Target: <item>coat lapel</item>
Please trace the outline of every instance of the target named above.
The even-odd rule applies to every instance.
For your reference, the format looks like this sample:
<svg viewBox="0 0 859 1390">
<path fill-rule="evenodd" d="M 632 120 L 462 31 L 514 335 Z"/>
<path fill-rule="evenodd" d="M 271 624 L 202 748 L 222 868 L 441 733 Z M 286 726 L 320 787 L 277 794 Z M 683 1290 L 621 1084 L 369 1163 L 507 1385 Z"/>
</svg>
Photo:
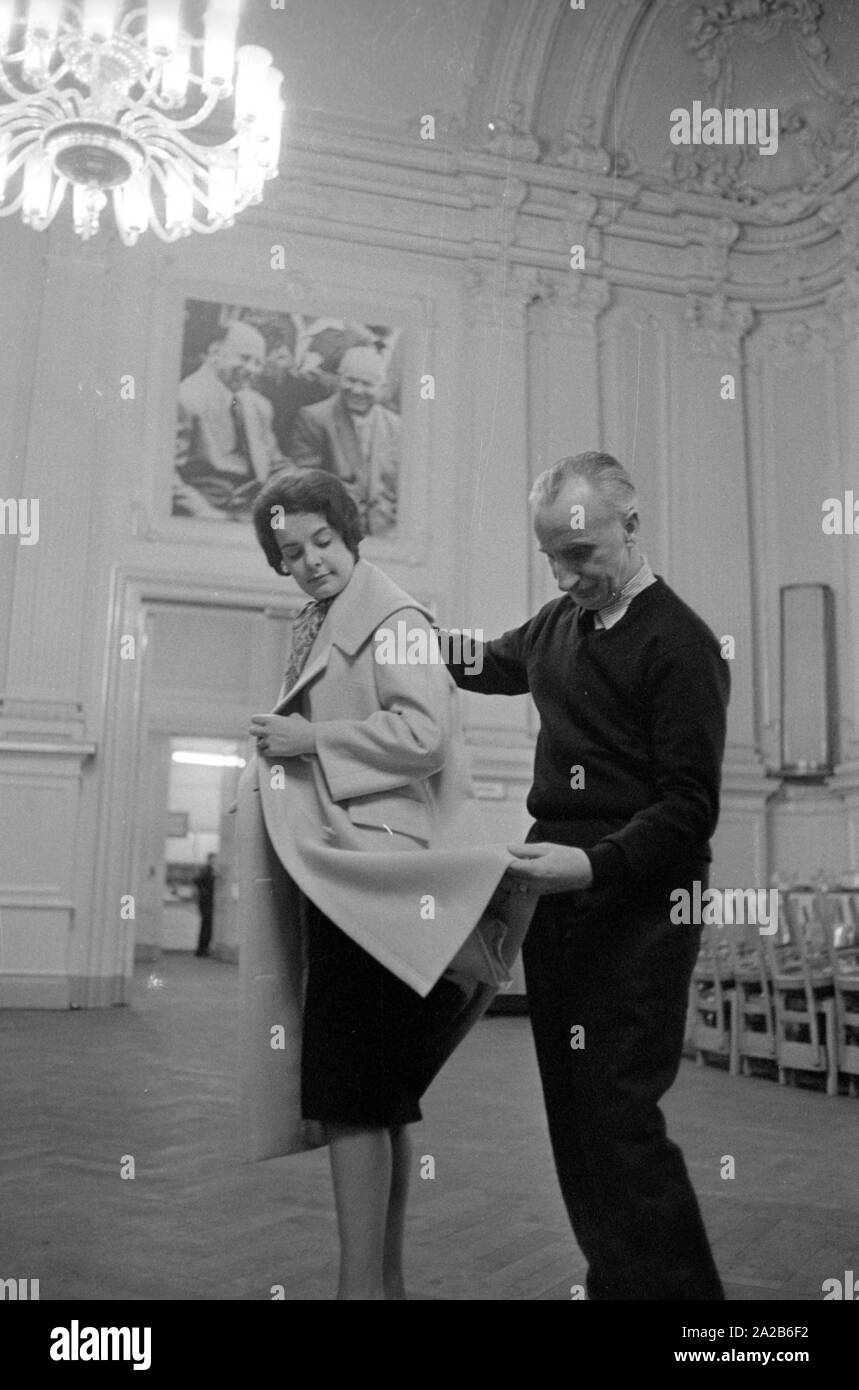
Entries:
<svg viewBox="0 0 859 1390">
<path fill-rule="evenodd" d="M 291 703 L 294 699 L 306 686 L 326 669 L 330 656 L 332 643 L 328 642 L 324 649 L 313 660 L 307 664 L 290 691 L 280 694 L 272 713 L 280 713 L 283 707 Z"/>
<path fill-rule="evenodd" d="M 339 449 L 346 467 L 344 476 L 360 477 L 364 467 L 362 456 L 357 434 L 350 414 L 338 396 L 332 410 L 332 419 Z"/>
<path fill-rule="evenodd" d="M 401 608 L 412 608 L 422 612 L 431 622 L 435 619 L 427 608 L 403 590 L 374 565 L 359 558 L 348 586 L 332 605 L 320 632 L 323 639 L 350 655 L 356 654 L 386 618 Z"/>
</svg>

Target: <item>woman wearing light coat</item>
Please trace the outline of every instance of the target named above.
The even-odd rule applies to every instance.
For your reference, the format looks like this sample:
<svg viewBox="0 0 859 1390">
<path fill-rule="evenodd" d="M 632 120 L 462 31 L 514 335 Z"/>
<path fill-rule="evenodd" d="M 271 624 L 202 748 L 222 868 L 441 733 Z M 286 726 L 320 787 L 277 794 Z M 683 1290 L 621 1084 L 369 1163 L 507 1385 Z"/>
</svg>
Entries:
<svg viewBox="0 0 859 1390">
<path fill-rule="evenodd" d="M 419 1098 L 443 1062 L 494 995 L 493 968 L 511 964 L 529 916 L 525 903 L 487 973 L 474 965 L 476 943 L 483 951 L 484 927 L 474 931 L 512 858 L 503 847 L 488 845 L 470 782 L 454 684 L 440 659 L 431 614 L 359 554 L 360 525 L 355 505 L 339 480 L 325 471 L 305 470 L 269 480 L 254 505 L 254 524 L 267 560 L 311 597 L 293 627 L 293 651 L 274 712 L 252 717 L 258 752 L 244 772 L 239 789 L 242 1122 L 251 1158 L 267 1157 L 328 1143 L 341 1246 L 339 1299 L 403 1299 L 402 1249 L 410 1154 L 407 1125 L 421 1118 Z M 400 623 L 423 660 L 387 662 L 385 639 Z"/>
</svg>

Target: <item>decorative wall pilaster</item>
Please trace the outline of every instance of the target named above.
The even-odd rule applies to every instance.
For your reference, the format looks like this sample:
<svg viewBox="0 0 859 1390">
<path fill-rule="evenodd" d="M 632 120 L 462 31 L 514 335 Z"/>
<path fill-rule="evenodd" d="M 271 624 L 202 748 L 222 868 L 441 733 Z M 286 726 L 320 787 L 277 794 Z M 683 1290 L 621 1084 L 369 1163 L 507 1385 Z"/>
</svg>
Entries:
<svg viewBox="0 0 859 1390">
<path fill-rule="evenodd" d="M 86 584 L 89 532 L 100 416 L 106 387 L 102 372 L 106 262 L 96 251 L 65 251 L 62 243 L 50 249 L 45 264 L 36 365 L 23 470 L 19 476 L 20 497 L 38 502 L 39 542 L 16 547 L 11 601 L 12 617 L 4 690 L 0 693 L 0 737 L 43 734 L 73 739 L 83 734 L 84 722 L 80 701 L 79 670 L 82 636 L 87 619 Z M 118 375 L 113 383 L 118 398 L 120 386 Z"/>
<path fill-rule="evenodd" d="M 546 283 L 544 293 L 534 306 L 532 327 L 529 336 L 529 487 L 539 473 L 562 457 L 602 447 L 603 427 L 600 405 L 599 323 L 612 298 L 607 281 L 570 270 L 566 278 L 555 277 Z M 558 593 L 544 557 L 540 555 L 531 535 L 531 612 Z"/>
<path fill-rule="evenodd" d="M 472 259 L 466 266 L 464 283 L 470 377 L 462 402 L 469 400 L 471 411 L 470 447 L 463 460 L 463 517 L 459 542 L 470 561 L 457 626 L 482 628 L 487 637 L 495 636 L 529 616 L 530 535 L 527 499 L 529 488 L 528 307 L 550 291 L 542 273 L 499 257 L 493 260 Z M 500 729 L 515 741 L 527 739 L 527 718 L 523 702 L 481 696 L 479 709 L 472 704 L 466 711 L 467 720 L 491 740 Z"/>
<path fill-rule="evenodd" d="M 717 633 L 730 668 L 731 692 L 723 783 L 723 810 L 715 846 L 715 875 L 723 882 L 763 886 L 768 876 L 765 805 L 774 788 L 765 776 L 761 755 L 759 684 L 760 607 L 753 574 L 747 469 L 744 340 L 755 318 L 748 305 L 729 303 L 722 294 L 686 297 L 684 347 L 677 365 L 680 453 L 674 475 L 675 522 L 672 549 L 676 587 Z"/>
</svg>

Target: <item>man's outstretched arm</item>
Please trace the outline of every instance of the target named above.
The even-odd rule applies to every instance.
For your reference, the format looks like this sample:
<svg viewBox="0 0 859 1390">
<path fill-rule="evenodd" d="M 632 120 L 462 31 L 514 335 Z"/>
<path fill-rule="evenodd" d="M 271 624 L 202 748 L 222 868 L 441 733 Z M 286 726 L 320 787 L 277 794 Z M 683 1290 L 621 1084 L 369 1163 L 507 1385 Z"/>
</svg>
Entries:
<svg viewBox="0 0 859 1390">
<path fill-rule="evenodd" d="M 439 628 L 438 633 L 442 657 L 453 679 L 460 688 L 486 694 L 520 695 L 528 693 L 527 651 L 530 622 L 519 628 L 510 630 L 498 638 L 487 642 L 479 641 L 466 630 Z"/>
</svg>

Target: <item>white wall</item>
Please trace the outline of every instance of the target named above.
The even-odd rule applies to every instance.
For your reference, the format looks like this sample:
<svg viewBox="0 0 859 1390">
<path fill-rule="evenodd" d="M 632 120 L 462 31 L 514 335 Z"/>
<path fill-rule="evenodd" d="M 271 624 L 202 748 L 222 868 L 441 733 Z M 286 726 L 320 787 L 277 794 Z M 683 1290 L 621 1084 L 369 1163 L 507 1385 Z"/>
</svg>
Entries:
<svg viewBox="0 0 859 1390">
<path fill-rule="evenodd" d="M 12 220 L 0 222 L 0 416 L 0 496 L 40 499 L 41 540 L 30 548 L 0 536 L 0 868 L 0 1004 L 103 1006 L 124 999 L 134 953 L 118 912 L 122 896 L 140 888 L 143 858 L 134 838 L 145 772 L 144 715 L 149 695 L 145 632 L 152 604 L 193 605 L 212 633 L 211 664 L 198 675 L 190 734 L 242 738 L 248 702 L 276 689 L 296 590 L 270 572 L 247 529 L 170 519 L 171 446 L 185 296 L 399 323 L 406 329 L 404 512 L 397 542 L 366 542 L 365 552 L 450 622 L 495 633 L 522 620 L 552 595 L 548 576 L 529 534 L 526 499 L 534 475 L 561 454 L 600 445 L 617 451 L 641 486 L 645 549 L 658 570 L 718 631 L 736 637 L 729 751 L 715 874 L 720 883 L 761 885 L 786 855 L 800 869 L 796 813 L 768 802 L 778 784 L 764 775 L 776 745 L 778 584 L 823 579 L 836 591 L 842 711 L 852 718 L 859 694 L 859 537 L 822 538 L 820 501 L 856 483 L 858 357 L 855 298 L 831 287 L 852 282 L 835 222 L 795 237 L 792 279 L 780 273 L 791 228 L 747 229 L 743 207 L 688 193 L 600 169 L 600 153 L 542 154 L 529 120 L 556 139 L 572 97 L 607 102 L 612 25 L 646 25 L 636 6 L 592 13 L 573 44 L 570 15 L 509 5 L 477 6 L 458 74 L 445 66 L 449 31 L 429 25 L 405 44 L 415 73 L 432 47 L 434 68 L 451 82 L 435 145 L 420 144 L 416 119 L 429 91 L 398 71 L 389 104 L 374 122 L 370 88 L 324 76 L 316 91 L 355 110 L 351 126 L 335 113 L 297 117 L 281 180 L 234 229 L 165 248 L 149 243 L 127 251 L 107 235 L 81 246 L 63 223 L 38 236 Z M 536 725 L 529 701 L 465 697 L 475 774 L 502 794 L 486 805 L 499 839 L 521 835 Z M 843 762 L 830 786 L 800 808 L 815 868 L 820 840 L 855 864 L 859 834 L 859 750 L 855 726 L 845 724 Z M 289 76 L 307 92 L 335 4 L 315 10 Z M 580 85 L 548 60 L 556 20 L 583 64 Z M 500 112 L 519 90 L 525 106 L 491 137 L 474 135 L 474 114 Z M 633 73 L 617 99 L 629 113 L 649 95 Z M 173 733 L 186 686 L 151 727 Z M 579 238 L 589 246 L 586 271 L 569 270 L 569 245 Z M 224 640 L 225 611 L 246 613 L 248 623 Z M 436 376 L 435 400 L 421 401 L 417 383 L 425 371 Z M 736 376 L 736 401 L 720 397 L 724 373 Z M 120 398 L 120 376 L 134 376 L 135 399 Z M 285 246 L 286 270 L 272 270 L 272 246 Z M 134 659 L 121 660 L 121 638 L 136 639 Z M 362 31 L 384 11 L 366 1 Z"/>
</svg>

